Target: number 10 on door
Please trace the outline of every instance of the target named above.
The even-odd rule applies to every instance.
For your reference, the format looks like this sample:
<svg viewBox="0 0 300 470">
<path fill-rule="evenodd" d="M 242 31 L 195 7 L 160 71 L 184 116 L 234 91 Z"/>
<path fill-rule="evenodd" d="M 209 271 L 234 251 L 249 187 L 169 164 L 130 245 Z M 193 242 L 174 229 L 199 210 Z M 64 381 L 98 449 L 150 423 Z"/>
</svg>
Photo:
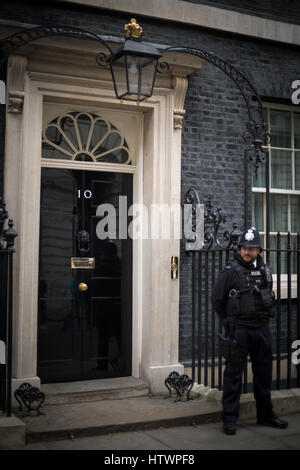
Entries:
<svg viewBox="0 0 300 470">
<path fill-rule="evenodd" d="M 78 199 L 82 198 L 82 197 L 86 199 L 90 199 L 92 196 L 92 192 L 89 190 L 88 189 L 83 191 L 84 190 L 79 189 L 77 192 L 78 196 Z"/>
</svg>

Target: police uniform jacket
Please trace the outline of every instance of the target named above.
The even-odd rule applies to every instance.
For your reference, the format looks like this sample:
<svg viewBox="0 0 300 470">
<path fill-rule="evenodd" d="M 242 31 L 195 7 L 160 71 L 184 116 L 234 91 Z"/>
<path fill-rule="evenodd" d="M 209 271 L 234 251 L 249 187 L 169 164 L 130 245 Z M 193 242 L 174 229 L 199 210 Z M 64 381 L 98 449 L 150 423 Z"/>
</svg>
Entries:
<svg viewBox="0 0 300 470">
<path fill-rule="evenodd" d="M 274 296 L 272 289 L 272 278 L 269 267 L 264 264 L 262 257 L 258 255 L 255 266 L 244 261 L 239 252 L 237 252 L 232 260 L 219 275 L 213 289 L 212 296 L 212 304 L 214 310 L 225 323 L 228 321 L 234 321 L 235 326 L 241 326 L 253 328 L 258 328 L 269 323 L 270 318 L 273 314 Z"/>
</svg>

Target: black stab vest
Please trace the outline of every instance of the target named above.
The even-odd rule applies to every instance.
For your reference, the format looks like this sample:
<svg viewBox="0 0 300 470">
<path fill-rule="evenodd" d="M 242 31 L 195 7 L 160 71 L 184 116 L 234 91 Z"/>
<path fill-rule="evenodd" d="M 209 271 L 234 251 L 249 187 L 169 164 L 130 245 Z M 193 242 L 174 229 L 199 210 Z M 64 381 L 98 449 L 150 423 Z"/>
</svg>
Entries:
<svg viewBox="0 0 300 470">
<path fill-rule="evenodd" d="M 229 297 L 227 303 L 227 316 L 232 317 L 238 316 L 241 319 L 247 319 L 251 320 L 251 318 L 260 317 L 268 318 L 272 315 L 271 308 L 274 304 L 274 295 L 272 291 L 272 276 L 269 266 L 265 265 L 251 269 L 243 266 L 236 260 L 232 260 L 228 265 L 238 273 L 240 285 L 239 290 L 232 289 L 229 293 Z"/>
</svg>

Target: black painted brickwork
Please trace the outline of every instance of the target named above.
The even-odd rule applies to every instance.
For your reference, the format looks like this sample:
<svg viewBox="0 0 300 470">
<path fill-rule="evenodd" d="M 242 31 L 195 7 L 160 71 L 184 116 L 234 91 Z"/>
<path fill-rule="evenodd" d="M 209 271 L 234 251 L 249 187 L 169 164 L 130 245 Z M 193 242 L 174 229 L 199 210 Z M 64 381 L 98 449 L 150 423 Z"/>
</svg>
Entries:
<svg viewBox="0 0 300 470">
<path fill-rule="evenodd" d="M 212 202 L 217 206 L 221 206 L 228 218 L 227 228 L 231 229 L 234 220 L 243 227 L 243 198 L 244 179 L 243 154 L 245 146 L 242 137 L 247 120 L 245 104 L 231 80 L 215 67 L 208 63 L 195 75 L 190 77 L 188 91 L 185 104 L 186 114 L 183 124 L 182 145 L 182 203 L 189 186 L 198 188 L 202 203 L 206 201 L 208 196 L 212 196 Z M 274 100 L 285 99 L 290 103 L 292 81 L 300 78 L 300 48 L 284 46 L 276 43 L 265 42 L 185 25 L 139 17 L 138 19 L 144 28 L 144 40 L 166 45 L 181 45 L 202 48 L 212 52 L 236 66 L 248 76 L 260 94 Z M 32 7 L 29 2 L 21 2 L 1 0 L 2 18 L 34 24 L 62 24 L 82 27 L 104 35 L 122 36 L 123 25 L 130 20 L 131 15 L 118 14 L 94 8 L 85 8 L 53 2 L 44 2 L 39 4 L 39 8 Z M 188 352 L 191 339 L 191 273 L 190 258 L 185 255 L 183 241 L 181 247 L 180 300 L 180 361 L 186 361 L 190 359 Z"/>
</svg>

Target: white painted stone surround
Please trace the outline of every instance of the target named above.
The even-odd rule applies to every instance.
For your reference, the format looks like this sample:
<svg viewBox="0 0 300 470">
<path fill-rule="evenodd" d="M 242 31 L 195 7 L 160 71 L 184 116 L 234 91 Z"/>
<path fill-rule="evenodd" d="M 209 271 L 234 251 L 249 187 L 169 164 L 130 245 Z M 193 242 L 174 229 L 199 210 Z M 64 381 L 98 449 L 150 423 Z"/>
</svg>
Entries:
<svg viewBox="0 0 300 470">
<path fill-rule="evenodd" d="M 7 108 L 5 160 L 5 197 L 10 216 L 14 218 L 15 228 L 19 235 L 15 242 L 17 250 L 14 261 L 13 362 L 13 391 L 24 381 L 40 387 L 40 380 L 37 376 L 37 327 L 39 232 L 41 154 L 41 136 L 45 102 L 55 102 L 65 105 L 85 107 L 89 109 L 105 109 L 113 112 L 128 113 L 141 117 L 142 127 L 137 133 L 137 160 L 134 169 L 134 202 L 146 204 L 149 208 L 152 203 L 180 204 L 181 158 L 181 123 L 184 113 L 183 107 L 187 85 L 186 75 L 201 68 L 202 62 L 181 55 L 171 69 L 171 75 L 159 78 L 151 101 L 138 106 L 132 103 L 121 104 L 115 99 L 109 71 L 100 69 L 95 63 L 95 53 L 99 48 L 93 41 L 73 38 L 48 38 L 25 48 L 10 58 L 8 89 L 8 100 L 12 103 Z M 183 373 L 183 366 L 178 361 L 179 325 L 179 279 L 171 280 L 170 272 L 171 256 L 180 256 L 179 241 L 172 233 L 169 240 L 133 240 L 133 311 L 132 376 L 148 379 L 153 395 L 165 392 L 164 378 L 173 370 Z M 112 171 L 107 165 L 96 164 L 101 171 Z M 77 60 L 80 49 L 81 61 Z"/>
</svg>

